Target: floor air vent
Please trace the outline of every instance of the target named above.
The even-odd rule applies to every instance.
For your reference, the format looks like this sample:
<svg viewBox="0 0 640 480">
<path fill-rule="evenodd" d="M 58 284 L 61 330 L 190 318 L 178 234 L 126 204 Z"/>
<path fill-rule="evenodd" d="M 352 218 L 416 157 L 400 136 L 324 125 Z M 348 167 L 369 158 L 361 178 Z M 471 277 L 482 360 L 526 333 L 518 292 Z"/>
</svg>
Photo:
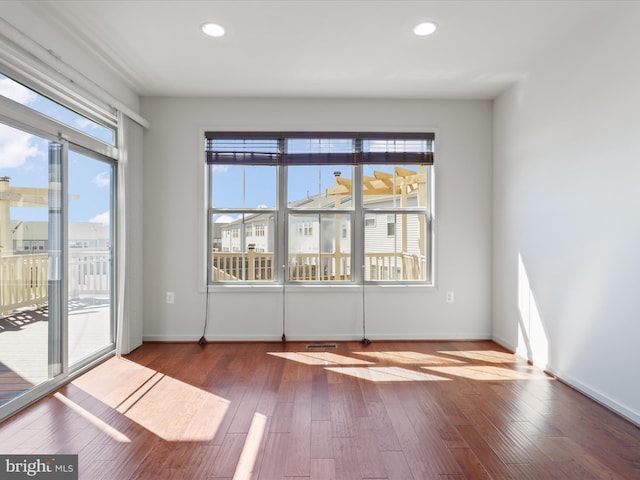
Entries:
<svg viewBox="0 0 640 480">
<path fill-rule="evenodd" d="M 308 344 L 306 347 L 307 349 L 312 350 L 331 349 L 335 349 L 337 348 L 337 344 L 331 344 L 320 343 L 316 344 Z"/>
</svg>

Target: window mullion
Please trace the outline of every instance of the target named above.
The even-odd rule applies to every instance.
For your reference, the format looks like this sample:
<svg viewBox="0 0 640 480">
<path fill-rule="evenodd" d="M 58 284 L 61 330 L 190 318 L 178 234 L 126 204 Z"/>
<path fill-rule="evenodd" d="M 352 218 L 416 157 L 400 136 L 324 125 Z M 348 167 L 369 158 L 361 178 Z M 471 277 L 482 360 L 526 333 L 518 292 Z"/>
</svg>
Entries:
<svg viewBox="0 0 640 480">
<path fill-rule="evenodd" d="M 280 165 L 277 167 L 278 171 L 277 206 L 276 223 L 277 227 L 276 236 L 277 244 L 275 251 L 277 270 L 275 280 L 283 285 L 288 281 L 288 278 L 286 266 L 288 262 L 288 233 L 287 229 L 289 213 L 287 203 L 287 178 L 288 172 L 286 166 Z"/>
<path fill-rule="evenodd" d="M 323 247 L 322 243 L 323 231 L 323 224 L 322 220 L 323 216 L 321 213 L 317 213 L 318 231 L 318 255 L 316 259 L 317 264 L 316 269 L 316 280 L 321 282 L 322 274 L 324 273 L 323 266 Z"/>
<path fill-rule="evenodd" d="M 353 254 L 352 259 L 356 264 L 352 271 L 355 284 L 362 284 L 365 278 L 364 269 L 366 263 L 365 258 L 364 235 L 364 222 L 365 214 L 363 206 L 363 180 L 362 165 L 357 164 L 354 169 L 354 177 L 352 185 L 354 206 L 352 228 L 352 239 L 351 243 Z"/>
<path fill-rule="evenodd" d="M 276 222 L 277 226 L 277 246 L 275 250 L 276 261 L 278 266 L 275 280 L 283 285 L 288 281 L 288 277 L 286 265 L 288 264 L 288 231 L 287 227 L 288 223 L 288 204 L 287 199 L 288 193 L 287 189 L 288 173 L 288 169 L 284 164 L 283 159 L 287 150 L 286 139 L 282 137 L 278 139 L 278 150 L 279 154 L 278 158 L 277 175 L 278 184 L 277 187 L 277 217 Z"/>
</svg>

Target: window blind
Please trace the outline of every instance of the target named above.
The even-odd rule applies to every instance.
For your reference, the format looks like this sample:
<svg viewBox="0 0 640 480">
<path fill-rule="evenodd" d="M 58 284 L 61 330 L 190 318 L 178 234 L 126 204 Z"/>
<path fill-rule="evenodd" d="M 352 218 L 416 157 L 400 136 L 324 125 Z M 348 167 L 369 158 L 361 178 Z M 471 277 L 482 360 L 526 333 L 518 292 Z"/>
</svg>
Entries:
<svg viewBox="0 0 640 480">
<path fill-rule="evenodd" d="M 433 133 L 334 133 L 327 132 L 317 133 L 309 132 L 269 133 L 229 132 L 205 132 L 206 163 L 210 164 L 297 165 L 322 164 L 326 165 L 337 164 L 433 164 L 435 137 Z"/>
<path fill-rule="evenodd" d="M 366 137 L 362 139 L 361 159 L 361 163 L 376 164 L 433 164 L 433 160 L 434 140 L 433 135 L 425 136 L 402 135 L 404 136 L 390 138 L 382 136 Z"/>
</svg>

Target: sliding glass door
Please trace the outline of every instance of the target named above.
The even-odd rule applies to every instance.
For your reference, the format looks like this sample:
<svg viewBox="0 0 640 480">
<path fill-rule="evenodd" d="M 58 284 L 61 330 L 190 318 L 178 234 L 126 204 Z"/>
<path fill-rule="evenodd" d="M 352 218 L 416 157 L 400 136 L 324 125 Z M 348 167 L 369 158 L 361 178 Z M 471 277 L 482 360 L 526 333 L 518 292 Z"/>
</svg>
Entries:
<svg viewBox="0 0 640 480">
<path fill-rule="evenodd" d="M 115 236 L 116 160 L 119 154 L 116 145 L 118 122 L 115 110 L 108 106 L 86 102 L 50 89 L 49 84 L 36 82 L 48 95 L 30 88 L 27 84 L 34 79 L 21 83 L 0 73 L 0 420 L 62 384 L 81 369 L 115 351 Z M 57 102 L 55 98 L 67 100 L 67 106 Z"/>
<path fill-rule="evenodd" d="M 67 235 L 68 248 L 68 289 L 68 347 L 69 363 L 71 367 L 106 349 L 112 349 L 114 345 L 113 304 L 113 224 L 114 163 L 106 159 L 99 158 L 86 152 L 72 150 L 69 154 L 68 178 L 69 192 Z"/>
<path fill-rule="evenodd" d="M 115 349 L 114 294 L 114 234 L 115 162 L 111 159 L 61 140 L 48 139 L 0 122 L 0 407 L 15 399 L 22 400 L 36 394 L 41 385 L 54 382 Z"/>
</svg>

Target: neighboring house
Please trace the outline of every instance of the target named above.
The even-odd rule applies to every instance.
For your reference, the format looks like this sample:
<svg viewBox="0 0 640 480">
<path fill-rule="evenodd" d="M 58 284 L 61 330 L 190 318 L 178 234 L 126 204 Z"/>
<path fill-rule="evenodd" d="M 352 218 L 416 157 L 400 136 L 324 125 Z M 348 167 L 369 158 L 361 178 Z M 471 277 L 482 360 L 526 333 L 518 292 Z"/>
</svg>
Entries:
<svg viewBox="0 0 640 480">
<path fill-rule="evenodd" d="M 22 221 L 12 220 L 10 224 L 13 254 L 46 253 L 49 249 L 48 236 L 49 221 Z M 97 251 L 109 250 L 111 246 L 109 241 L 110 235 L 110 227 L 101 223 L 79 222 L 73 222 L 69 224 L 68 240 L 70 249 L 79 249 Z"/>
<path fill-rule="evenodd" d="M 273 237 L 274 219 L 273 214 L 270 212 L 263 214 L 249 215 L 245 216 L 244 231 L 244 242 L 242 239 L 242 218 L 228 223 L 219 223 L 215 225 L 220 227 L 214 233 L 213 245 L 220 245 L 220 252 L 239 252 L 246 251 L 250 245 L 254 245 L 254 250 L 261 253 L 274 251 Z"/>
<path fill-rule="evenodd" d="M 349 216 L 340 215 L 341 209 L 333 210 L 335 200 L 333 195 L 324 195 L 313 196 L 293 202 L 289 206 L 296 209 L 296 214 L 289 215 L 288 236 L 289 266 L 293 267 L 297 263 L 310 263 L 313 255 L 338 253 L 350 255 L 352 230 Z M 402 261 L 395 264 L 387 255 L 391 253 L 402 253 L 406 255 L 418 257 L 425 256 L 422 250 L 423 234 L 416 216 L 410 215 L 379 213 L 367 213 L 365 220 L 365 248 L 368 256 L 374 257 L 378 254 L 383 254 L 387 257 L 367 262 L 368 268 L 365 274 L 367 279 L 388 279 L 392 276 L 402 277 Z M 219 245 L 221 253 L 246 253 L 250 248 L 257 253 L 274 253 L 274 217 L 272 212 L 261 214 L 248 214 L 232 222 L 215 224 L 217 228 L 214 232 L 213 246 Z M 383 209 L 396 208 L 400 199 L 390 196 L 376 195 L 371 197 L 365 197 L 365 207 Z M 304 216 L 305 207 L 316 210 L 321 209 L 327 213 L 336 212 L 335 219 L 328 222 L 325 215 L 321 226 L 319 214 L 313 213 Z M 418 193 L 414 191 L 407 196 L 407 207 L 415 207 L 418 203 Z M 352 200 L 350 196 L 344 196 L 339 204 L 347 210 L 351 207 Z"/>
</svg>

